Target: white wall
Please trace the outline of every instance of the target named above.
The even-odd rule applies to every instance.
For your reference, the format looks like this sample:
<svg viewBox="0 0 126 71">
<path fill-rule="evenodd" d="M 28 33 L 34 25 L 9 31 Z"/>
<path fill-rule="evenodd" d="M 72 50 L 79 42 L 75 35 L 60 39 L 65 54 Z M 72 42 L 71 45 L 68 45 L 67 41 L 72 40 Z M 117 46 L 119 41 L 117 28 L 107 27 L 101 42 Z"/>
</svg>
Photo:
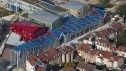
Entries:
<svg viewBox="0 0 126 71">
<path fill-rule="evenodd" d="M 34 71 L 34 66 L 32 66 L 26 59 L 26 71 Z"/>
</svg>

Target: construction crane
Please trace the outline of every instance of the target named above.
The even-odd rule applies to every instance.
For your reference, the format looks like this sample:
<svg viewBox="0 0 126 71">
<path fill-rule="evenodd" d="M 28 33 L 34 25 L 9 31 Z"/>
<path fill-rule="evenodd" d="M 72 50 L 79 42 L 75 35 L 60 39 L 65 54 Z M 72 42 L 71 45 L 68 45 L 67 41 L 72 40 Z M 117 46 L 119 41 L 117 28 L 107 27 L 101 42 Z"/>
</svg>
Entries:
<svg viewBox="0 0 126 71">
<path fill-rule="evenodd" d="M 6 34 L 6 37 L 0 46 L 0 54 L 1 56 L 5 47 L 5 45 L 12 32 L 10 29 L 8 34 Z M 10 20 L 10 24 L 14 23 L 19 17 L 20 16 L 24 14 L 25 13 L 27 12 L 25 11 L 24 11 L 20 13 L 16 13 L 14 17 Z"/>
</svg>

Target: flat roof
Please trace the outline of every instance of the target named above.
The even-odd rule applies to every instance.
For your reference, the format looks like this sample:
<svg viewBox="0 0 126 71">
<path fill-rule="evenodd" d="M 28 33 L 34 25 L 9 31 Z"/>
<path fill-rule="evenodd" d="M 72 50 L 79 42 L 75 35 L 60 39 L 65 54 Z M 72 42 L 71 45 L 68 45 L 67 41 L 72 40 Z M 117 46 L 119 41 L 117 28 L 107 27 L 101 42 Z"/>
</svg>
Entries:
<svg viewBox="0 0 126 71">
<path fill-rule="evenodd" d="M 0 17 L 8 16 L 14 14 L 14 13 L 5 9 L 0 7 Z"/>
<path fill-rule="evenodd" d="M 67 11 L 67 10 L 61 7 L 57 6 L 54 5 L 49 3 L 42 0 L 41 1 L 39 0 L 22 0 L 22 1 L 32 4 L 36 6 L 44 9 L 48 9 L 58 12 L 63 12 Z"/>
<path fill-rule="evenodd" d="M 37 19 L 42 21 L 46 23 L 48 22 L 51 23 L 57 20 L 58 18 L 59 20 L 59 16 L 56 15 L 51 13 L 44 10 L 43 11 L 34 13 L 29 15 L 29 16 Z"/>
<path fill-rule="evenodd" d="M 82 8 L 87 6 L 89 4 L 87 2 L 83 3 L 82 3 L 78 1 L 72 0 L 73 1 L 69 1 L 68 3 L 60 5 L 64 8 L 67 9 L 77 9 L 78 10 Z"/>
<path fill-rule="evenodd" d="M 12 32 L 6 43 L 7 44 L 16 46 L 20 45 L 24 43 L 23 41 L 20 41 L 21 36 L 13 32 Z"/>
</svg>

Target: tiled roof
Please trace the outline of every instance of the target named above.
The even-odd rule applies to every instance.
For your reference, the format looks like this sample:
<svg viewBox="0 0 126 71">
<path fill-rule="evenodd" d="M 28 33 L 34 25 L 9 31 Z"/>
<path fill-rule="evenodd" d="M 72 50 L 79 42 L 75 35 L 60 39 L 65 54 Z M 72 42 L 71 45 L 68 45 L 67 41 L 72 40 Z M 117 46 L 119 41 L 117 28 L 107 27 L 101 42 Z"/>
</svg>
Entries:
<svg viewBox="0 0 126 71">
<path fill-rule="evenodd" d="M 35 71 L 46 71 L 46 67 L 37 67 L 39 68 Z"/>
<path fill-rule="evenodd" d="M 35 56 L 30 55 L 28 59 L 27 59 L 29 63 L 33 66 L 35 66 L 37 62 L 37 57 Z"/>
<path fill-rule="evenodd" d="M 87 49 L 91 49 L 89 48 L 91 45 L 83 43 L 78 49 L 78 50 L 83 51 Z"/>
<path fill-rule="evenodd" d="M 126 52 L 126 47 L 124 46 L 119 46 L 117 49 L 117 50 L 122 52 Z"/>
<path fill-rule="evenodd" d="M 116 23 L 112 25 L 113 29 L 116 31 L 120 30 L 124 28 L 124 25 L 121 23 Z"/>
<path fill-rule="evenodd" d="M 40 55 L 38 56 L 40 59 L 40 60 L 48 62 L 49 61 L 51 61 L 60 56 L 62 54 L 58 51 L 60 50 L 55 49 L 51 49 L 45 53 L 38 54 Z"/>
<path fill-rule="evenodd" d="M 77 65 L 77 69 L 78 68 L 84 69 L 84 71 L 95 71 L 96 70 L 96 66 L 86 63 L 82 62 L 81 62 Z"/>
<path fill-rule="evenodd" d="M 66 54 L 72 52 L 72 49 L 68 46 L 64 46 L 62 47 L 49 49 L 47 52 L 43 52 L 38 55 L 38 58 L 41 58 L 39 59 L 46 62 L 51 61 L 55 59 L 60 56 L 62 55 L 60 54 Z"/>
<path fill-rule="evenodd" d="M 104 29 L 100 31 L 96 32 L 97 36 L 103 39 L 106 39 L 108 35 L 109 35 L 114 32 L 113 28 L 107 28 L 105 29 Z"/>
</svg>

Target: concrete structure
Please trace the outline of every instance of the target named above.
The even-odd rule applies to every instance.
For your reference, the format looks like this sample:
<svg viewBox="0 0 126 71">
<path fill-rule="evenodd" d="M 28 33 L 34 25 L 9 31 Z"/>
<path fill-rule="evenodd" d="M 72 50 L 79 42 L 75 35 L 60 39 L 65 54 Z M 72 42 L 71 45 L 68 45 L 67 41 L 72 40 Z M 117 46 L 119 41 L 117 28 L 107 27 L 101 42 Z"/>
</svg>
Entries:
<svg viewBox="0 0 126 71">
<path fill-rule="evenodd" d="M 26 71 L 24 69 L 20 68 L 15 68 L 15 69 L 11 71 Z"/>
<path fill-rule="evenodd" d="M 22 44 L 26 42 L 23 41 L 20 41 L 21 37 L 21 36 L 13 32 L 12 32 L 6 43 L 6 45 L 17 46 Z"/>
<path fill-rule="evenodd" d="M 60 27 L 61 25 L 61 17 L 51 13 L 47 11 L 42 10 L 42 12 L 41 10 L 38 14 L 38 12 L 30 14 L 29 16 L 28 14 L 28 19 L 33 22 L 39 24 L 39 25 L 49 27 L 51 29 L 55 29 Z"/>
<path fill-rule="evenodd" d="M 16 12 L 24 10 L 28 12 L 28 13 L 32 13 L 37 11 L 41 11 L 43 9 L 41 8 L 40 8 L 32 4 L 25 2 L 27 1 L 21 0 L 4 0 L 3 3 L 4 8 L 5 8 L 12 11 L 16 11 Z"/>
<path fill-rule="evenodd" d="M 41 0 L 42 1 L 38 0 L 31 0 L 33 1 L 29 0 L 5 0 L 2 2 L 0 2 L 5 4 L 2 4 L 4 8 L 8 9 L 9 10 L 17 12 L 24 11 L 25 11 L 31 14 L 31 13 L 38 12 L 44 9 L 46 9 L 46 10 L 54 13 L 60 15 L 64 16 L 68 15 L 68 13 L 66 9 L 61 8 L 58 6 L 53 5 Z"/>
<path fill-rule="evenodd" d="M 66 9 L 73 15 L 77 17 L 80 17 L 85 15 L 90 11 L 91 11 L 90 5 L 86 2 L 84 3 L 79 2 L 79 1 L 72 0 L 68 2 L 65 4 L 63 4 L 60 6 Z"/>
</svg>

